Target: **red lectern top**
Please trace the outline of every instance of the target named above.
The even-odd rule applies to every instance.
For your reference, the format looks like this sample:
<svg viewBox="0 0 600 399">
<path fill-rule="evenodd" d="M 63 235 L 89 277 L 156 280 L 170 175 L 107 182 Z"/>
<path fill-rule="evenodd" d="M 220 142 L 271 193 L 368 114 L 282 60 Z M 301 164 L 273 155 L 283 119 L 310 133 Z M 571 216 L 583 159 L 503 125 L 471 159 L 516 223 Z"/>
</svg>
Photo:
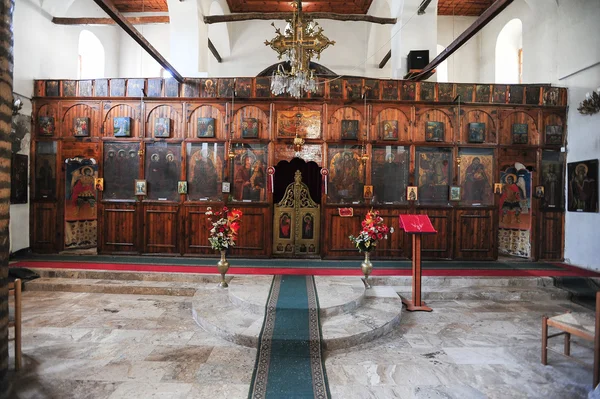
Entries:
<svg viewBox="0 0 600 399">
<path fill-rule="evenodd" d="M 432 225 L 430 220 L 427 215 L 399 215 L 399 225 L 406 233 L 411 234 L 433 234 L 437 233 L 437 232 Z"/>
</svg>

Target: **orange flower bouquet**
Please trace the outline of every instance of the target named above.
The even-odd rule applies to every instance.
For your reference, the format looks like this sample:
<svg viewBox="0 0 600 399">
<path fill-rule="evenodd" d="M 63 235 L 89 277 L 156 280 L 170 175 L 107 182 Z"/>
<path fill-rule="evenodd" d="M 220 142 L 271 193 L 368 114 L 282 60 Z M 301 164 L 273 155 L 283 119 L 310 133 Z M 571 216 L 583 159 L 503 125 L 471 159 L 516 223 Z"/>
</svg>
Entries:
<svg viewBox="0 0 600 399">
<path fill-rule="evenodd" d="M 235 245 L 235 242 L 240 226 L 242 214 L 241 210 L 235 209 L 230 210 L 226 207 L 223 207 L 222 211 L 213 211 L 209 206 L 205 214 L 210 217 L 208 219 L 212 224 L 209 240 L 212 248 L 218 251 L 224 251 Z"/>
</svg>

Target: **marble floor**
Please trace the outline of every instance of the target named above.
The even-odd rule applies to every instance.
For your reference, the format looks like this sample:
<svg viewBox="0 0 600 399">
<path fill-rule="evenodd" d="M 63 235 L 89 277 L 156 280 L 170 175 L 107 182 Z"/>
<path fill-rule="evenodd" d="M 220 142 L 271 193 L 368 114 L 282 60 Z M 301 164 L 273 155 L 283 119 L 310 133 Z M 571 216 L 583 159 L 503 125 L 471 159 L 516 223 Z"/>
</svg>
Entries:
<svg viewBox="0 0 600 399">
<path fill-rule="evenodd" d="M 58 292 L 27 292 L 23 293 L 23 343 L 24 369 L 12 375 L 13 398 L 141 398 L 247 398 L 256 350 L 231 343 L 202 330 L 191 316 L 192 297 Z M 540 365 L 541 319 L 543 314 L 553 315 L 569 310 L 586 311 L 566 300 L 548 301 L 441 300 L 427 302 L 435 310 L 431 313 L 402 313 L 401 323 L 393 332 L 374 341 L 351 348 L 326 352 L 326 369 L 333 398 L 585 398 L 591 389 L 592 370 L 550 352 L 548 366 Z M 571 353 L 591 363 L 592 350 L 590 344 L 576 340 Z M 554 338 L 553 347 L 562 348 L 562 338 Z"/>
</svg>

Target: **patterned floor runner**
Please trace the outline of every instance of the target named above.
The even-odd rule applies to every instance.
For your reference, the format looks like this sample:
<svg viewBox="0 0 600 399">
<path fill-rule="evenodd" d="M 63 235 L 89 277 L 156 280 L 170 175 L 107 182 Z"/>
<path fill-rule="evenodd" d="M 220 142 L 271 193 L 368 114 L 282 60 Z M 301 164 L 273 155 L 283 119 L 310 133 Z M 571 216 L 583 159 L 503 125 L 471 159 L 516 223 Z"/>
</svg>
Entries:
<svg viewBox="0 0 600 399">
<path fill-rule="evenodd" d="M 265 318 L 259 340 L 259 346 L 249 394 L 249 398 L 330 398 L 322 355 L 321 335 L 318 300 L 313 276 L 301 276 L 279 275 L 274 277 L 266 309 Z"/>
</svg>

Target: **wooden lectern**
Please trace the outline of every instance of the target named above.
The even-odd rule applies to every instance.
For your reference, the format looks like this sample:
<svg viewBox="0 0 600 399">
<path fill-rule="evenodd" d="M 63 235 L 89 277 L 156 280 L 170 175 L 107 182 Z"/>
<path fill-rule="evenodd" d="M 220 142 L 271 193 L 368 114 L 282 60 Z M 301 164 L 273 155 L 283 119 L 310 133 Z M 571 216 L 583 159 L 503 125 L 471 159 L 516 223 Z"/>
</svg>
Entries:
<svg viewBox="0 0 600 399">
<path fill-rule="evenodd" d="M 408 234 L 412 234 L 412 301 L 402 297 L 402 302 L 406 305 L 408 311 L 432 311 L 432 308 L 428 307 L 421 300 L 421 235 L 426 234 L 433 234 L 437 233 L 427 215 L 399 215 L 399 226 Z"/>
</svg>

